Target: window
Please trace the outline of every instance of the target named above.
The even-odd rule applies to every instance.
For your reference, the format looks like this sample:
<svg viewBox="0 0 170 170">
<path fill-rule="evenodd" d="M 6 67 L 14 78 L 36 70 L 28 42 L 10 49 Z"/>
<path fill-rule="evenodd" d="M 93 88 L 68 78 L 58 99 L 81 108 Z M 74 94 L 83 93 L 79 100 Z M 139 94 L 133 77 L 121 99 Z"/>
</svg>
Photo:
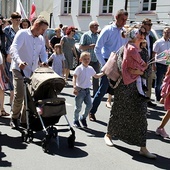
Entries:
<svg viewBox="0 0 170 170">
<path fill-rule="evenodd" d="M 80 13 L 85 14 L 89 14 L 90 13 L 91 1 L 92 0 L 82 0 L 82 12 Z"/>
<path fill-rule="evenodd" d="M 156 10 L 157 0 L 143 0 L 143 4 L 142 11 L 155 11 Z"/>
<path fill-rule="evenodd" d="M 112 13 L 113 11 L 113 0 L 103 0 L 103 4 L 102 13 Z"/>
<path fill-rule="evenodd" d="M 70 14 L 71 12 L 71 0 L 64 0 L 64 14 Z"/>
</svg>

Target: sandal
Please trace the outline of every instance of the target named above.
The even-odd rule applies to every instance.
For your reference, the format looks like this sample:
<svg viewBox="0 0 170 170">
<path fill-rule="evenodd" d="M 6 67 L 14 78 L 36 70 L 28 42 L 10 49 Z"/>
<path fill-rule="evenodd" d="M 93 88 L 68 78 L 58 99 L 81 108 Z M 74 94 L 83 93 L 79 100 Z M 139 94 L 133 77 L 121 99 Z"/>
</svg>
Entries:
<svg viewBox="0 0 170 170">
<path fill-rule="evenodd" d="M 11 115 L 4 110 L 2 110 L 0 116 L 9 116 Z"/>
</svg>

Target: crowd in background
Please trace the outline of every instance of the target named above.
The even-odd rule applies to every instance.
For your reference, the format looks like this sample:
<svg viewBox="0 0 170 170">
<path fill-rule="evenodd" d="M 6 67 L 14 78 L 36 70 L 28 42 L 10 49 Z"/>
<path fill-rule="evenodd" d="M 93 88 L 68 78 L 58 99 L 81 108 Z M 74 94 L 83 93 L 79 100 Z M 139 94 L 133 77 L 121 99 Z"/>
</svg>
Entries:
<svg viewBox="0 0 170 170">
<path fill-rule="evenodd" d="M 119 10 L 115 17 L 115 22 L 103 28 L 100 33 L 98 29 L 99 25 L 97 21 L 91 21 L 89 24 L 89 30 L 82 35 L 79 44 L 79 50 L 81 51 L 80 60 L 80 64 L 73 73 L 73 92 L 75 95 L 75 108 L 73 125 L 78 128 L 82 127 L 80 126 L 79 119 L 84 127 L 87 128 L 87 123 L 86 119 L 89 115 L 89 120 L 95 122 L 97 118 L 95 115 L 102 99 L 105 94 L 109 94 L 106 106 L 111 109 L 111 116 L 108 125 L 107 132 L 104 138 L 107 145 L 113 146 L 112 136 L 116 136 L 121 140 L 127 143 L 135 145 L 140 147 L 140 154 L 149 158 L 156 158 L 156 156 L 147 150 L 146 145 L 147 119 L 146 120 L 147 107 L 156 107 L 156 104 L 151 102 L 151 93 L 153 77 L 152 72 L 156 72 L 155 89 L 156 101 L 164 104 L 167 112 L 160 125 L 155 132 L 163 137 L 169 137 L 164 128 L 170 117 L 170 91 L 169 87 L 170 81 L 170 70 L 167 63 L 163 63 L 153 62 L 153 64 L 147 64 L 154 58 L 162 52 L 170 49 L 170 27 L 165 27 L 163 31 L 163 36 L 154 43 L 150 33 L 152 25 L 151 20 L 147 18 L 142 21 L 140 26 L 126 27 L 126 21 L 128 17 L 127 11 L 123 10 Z M 16 89 L 18 85 L 16 78 L 18 73 L 15 71 L 15 67 L 11 68 L 11 59 L 15 62 L 16 58 L 15 44 L 20 37 L 15 38 L 17 33 L 24 29 L 30 29 L 36 32 L 34 36 L 39 38 L 41 32 L 43 39 L 44 46 L 46 53 L 48 60 L 40 61 L 50 65 L 56 73 L 65 79 L 66 85 L 69 85 L 68 81 L 70 74 L 70 70 L 74 69 L 74 57 L 78 63 L 79 57 L 76 50 L 74 35 L 77 29 L 75 26 L 70 26 L 59 24 L 55 31 L 55 35 L 49 40 L 46 29 L 48 25 L 42 16 L 33 19 L 31 22 L 27 19 L 21 19 L 21 15 L 17 12 L 13 12 L 10 19 L 4 19 L 1 15 L 0 22 L 0 45 L 1 49 L 0 62 L 0 116 L 10 116 L 12 113 L 11 128 L 17 128 L 22 106 L 17 111 L 18 107 L 15 102 L 18 98 L 23 103 L 23 95 L 19 97 L 19 93 Z M 109 58 L 113 56 L 112 52 L 117 52 L 123 45 L 123 50 L 116 61 L 117 69 L 120 74 L 119 79 L 113 82 L 108 79 L 108 75 L 104 75 L 105 72 L 101 73 L 102 67 L 110 61 Z M 7 113 L 4 108 L 4 91 L 10 90 L 10 96 L 11 114 Z M 79 116 L 82 106 L 83 101 L 86 106 L 84 113 Z M 23 62 L 19 68 L 24 70 L 28 63 Z M 44 25 L 44 30 L 40 32 L 41 24 L 42 21 Z M 90 97 L 90 90 L 92 85 L 93 94 Z M 111 107 L 112 96 L 114 96 L 114 101 Z M 92 77 L 92 84 L 90 80 Z M 21 46 L 25 47 L 22 43 Z M 93 97 L 93 102 L 91 97 Z"/>
</svg>

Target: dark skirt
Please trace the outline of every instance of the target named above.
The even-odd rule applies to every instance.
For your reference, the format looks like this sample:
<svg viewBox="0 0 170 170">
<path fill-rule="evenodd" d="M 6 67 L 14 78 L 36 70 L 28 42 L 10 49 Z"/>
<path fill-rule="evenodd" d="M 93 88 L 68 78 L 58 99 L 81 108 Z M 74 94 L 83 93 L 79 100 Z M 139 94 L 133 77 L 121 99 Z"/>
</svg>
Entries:
<svg viewBox="0 0 170 170">
<path fill-rule="evenodd" d="M 114 136 L 125 142 L 129 144 L 134 145 L 141 147 L 147 146 L 146 145 L 146 141 L 147 125 L 147 120 L 146 116 L 147 110 L 147 103 L 143 98 L 139 97 L 139 95 L 136 86 L 136 82 L 133 83 L 129 85 L 124 85 L 122 81 L 121 81 L 119 85 L 114 90 L 114 100 L 108 125 L 108 134 L 112 136 Z"/>
</svg>

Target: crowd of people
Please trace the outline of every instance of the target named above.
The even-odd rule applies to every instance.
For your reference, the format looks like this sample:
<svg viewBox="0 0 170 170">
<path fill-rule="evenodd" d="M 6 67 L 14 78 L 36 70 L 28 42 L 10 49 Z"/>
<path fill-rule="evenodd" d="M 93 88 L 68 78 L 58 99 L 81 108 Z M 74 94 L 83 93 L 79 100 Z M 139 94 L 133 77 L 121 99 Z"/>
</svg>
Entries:
<svg viewBox="0 0 170 170">
<path fill-rule="evenodd" d="M 109 93 L 106 106 L 112 109 L 107 128 L 107 132 L 104 137 L 105 143 L 109 146 L 113 146 L 112 136 L 115 136 L 121 140 L 129 144 L 141 147 L 139 153 L 148 158 L 156 158 L 156 155 L 149 152 L 146 146 L 147 120 L 147 107 L 156 107 L 156 104 L 151 102 L 152 79 L 153 79 L 152 73 L 156 71 L 155 90 L 156 100 L 164 105 L 167 112 L 155 132 L 163 137 L 169 137 L 164 128 L 170 117 L 170 68 L 165 61 L 161 62 L 156 61 L 151 64 L 148 63 L 162 52 L 170 49 L 170 27 L 165 27 L 163 31 L 163 36 L 155 42 L 150 34 L 152 24 L 151 20 L 147 18 L 142 21 L 141 25 L 130 27 L 125 27 L 128 16 L 128 11 L 121 9 L 116 13 L 114 22 L 106 26 L 100 31 L 98 30 L 99 24 L 96 20 L 89 23 L 89 30 L 83 34 L 79 42 L 80 46 L 81 54 L 79 59 L 75 47 L 75 42 L 74 35 L 77 27 L 72 26 L 68 26 L 61 24 L 55 30 L 56 34 L 49 40 L 47 34 L 48 23 L 42 15 L 34 19 L 31 22 L 27 19 L 21 19 L 21 15 L 16 12 L 12 12 L 10 20 L 0 17 L 0 45 L 1 49 L 0 58 L 0 116 L 11 116 L 10 126 L 16 129 L 21 125 L 26 124 L 25 112 L 25 108 L 23 104 L 24 97 L 23 80 L 22 70 L 26 77 L 30 77 L 34 70 L 40 66 L 47 66 L 52 61 L 52 69 L 59 75 L 64 78 L 67 85 L 70 72 L 73 67 L 73 60 L 75 57 L 77 61 L 80 60 L 80 65 L 76 67 L 73 73 L 73 92 L 75 96 L 75 110 L 73 116 L 73 126 L 77 128 L 83 127 L 87 128 L 87 118 L 89 115 L 89 120 L 95 122 L 98 108 L 105 94 Z M 115 61 L 119 75 L 119 81 L 110 81 L 109 78 L 101 68 L 110 61 L 109 58 L 115 56 L 111 53 L 116 52 L 123 48 Z M 10 90 L 10 95 L 11 115 L 4 110 L 4 90 Z M 83 102 L 86 106 L 83 114 L 80 115 Z M 90 92 L 91 85 L 93 91 L 92 98 Z M 114 101 L 111 107 L 111 101 L 113 95 Z"/>
</svg>

